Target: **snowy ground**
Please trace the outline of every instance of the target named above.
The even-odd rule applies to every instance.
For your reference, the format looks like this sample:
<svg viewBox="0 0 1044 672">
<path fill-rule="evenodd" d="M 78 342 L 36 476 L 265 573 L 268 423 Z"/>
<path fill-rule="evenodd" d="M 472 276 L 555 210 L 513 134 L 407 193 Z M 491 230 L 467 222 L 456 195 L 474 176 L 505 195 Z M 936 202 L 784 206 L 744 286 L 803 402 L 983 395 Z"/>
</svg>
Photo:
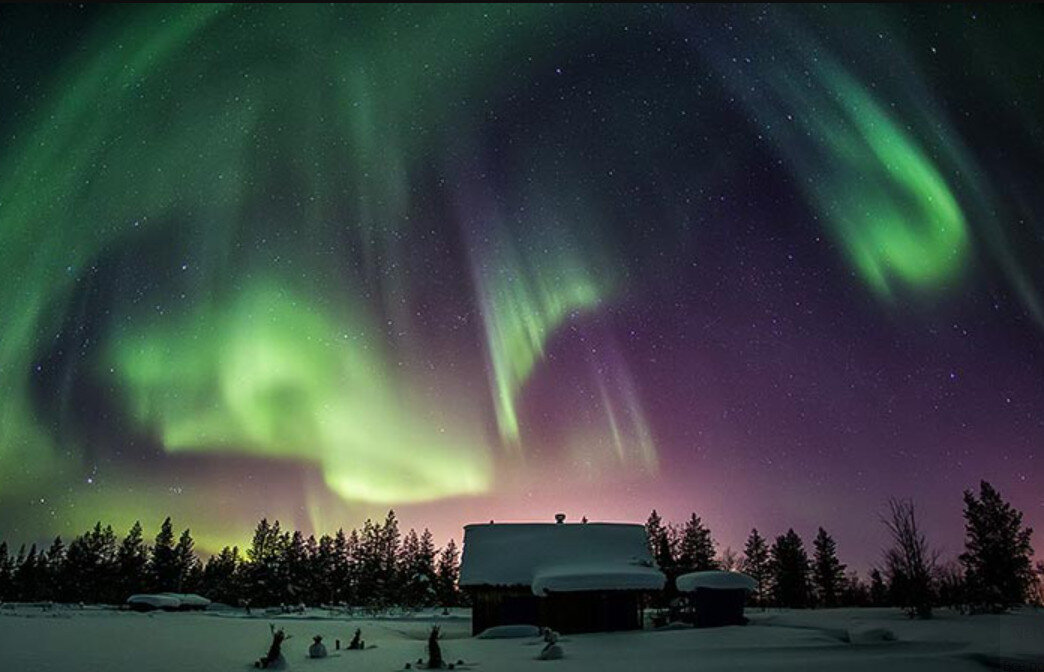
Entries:
<svg viewBox="0 0 1044 672">
<path fill-rule="evenodd" d="M 535 661 L 540 644 L 532 640 L 480 640 L 471 638 L 467 611 L 447 616 L 424 614 L 398 618 L 354 619 L 320 610 L 287 617 L 247 616 L 241 613 L 166 613 L 144 614 L 87 608 L 46 611 L 38 606 L 0 608 L 0 670 L 26 672 L 106 671 L 111 672 L 244 670 L 268 648 L 270 622 L 284 627 L 291 637 L 284 649 L 291 670 L 358 670 L 391 672 L 422 656 L 430 623 L 442 625 L 444 658 L 476 662 L 480 671 L 505 672 L 542 670 L 618 672 L 670 670 L 824 670 L 949 671 L 994 669 L 1044 672 L 1044 611 L 1025 610 L 1012 615 L 967 617 L 944 612 L 930 622 L 909 621 L 892 609 L 753 612 L 751 626 L 716 629 L 659 631 L 564 636 L 565 660 Z M 362 627 L 364 640 L 377 648 L 363 652 L 334 651 L 335 638 L 347 643 L 356 627 Z M 322 634 L 332 657 L 317 661 L 308 660 L 305 653 L 314 634 Z M 895 641 L 878 641 L 883 629 L 895 635 Z"/>
</svg>

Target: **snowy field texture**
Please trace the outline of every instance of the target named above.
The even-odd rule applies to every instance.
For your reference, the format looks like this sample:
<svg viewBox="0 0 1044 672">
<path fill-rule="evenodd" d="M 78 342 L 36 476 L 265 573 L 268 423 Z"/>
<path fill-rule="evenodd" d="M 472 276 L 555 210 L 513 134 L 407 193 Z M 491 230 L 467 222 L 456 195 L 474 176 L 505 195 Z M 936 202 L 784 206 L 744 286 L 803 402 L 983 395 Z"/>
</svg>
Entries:
<svg viewBox="0 0 1044 672">
<path fill-rule="evenodd" d="M 393 672 L 424 655 L 426 637 L 431 623 L 441 625 L 443 654 L 447 661 L 465 660 L 481 671 L 502 672 L 553 670 L 593 671 L 766 670 L 882 670 L 887 672 L 985 670 L 1044 671 L 1044 612 L 1027 609 L 1010 615 L 969 617 L 943 611 L 932 621 L 909 621 L 894 609 L 867 609 L 752 612 L 749 626 L 698 630 L 686 629 L 564 636 L 565 660 L 535 661 L 541 646 L 537 639 L 472 639 L 468 614 L 464 609 L 449 615 L 422 613 L 409 616 L 356 619 L 319 609 L 288 616 L 245 615 L 241 612 L 161 613 L 144 614 L 93 608 L 59 608 L 49 611 L 39 607 L 8 605 L 0 611 L 0 670 L 25 672 L 105 671 L 110 672 L 178 672 L 243 671 L 268 649 L 270 622 L 293 636 L 283 648 L 290 670 L 356 670 Z M 362 628 L 364 641 L 373 648 L 362 652 L 334 651 L 335 638 L 346 644 L 357 626 Z M 315 634 L 323 635 L 331 656 L 323 660 L 308 660 L 305 653 Z"/>
</svg>

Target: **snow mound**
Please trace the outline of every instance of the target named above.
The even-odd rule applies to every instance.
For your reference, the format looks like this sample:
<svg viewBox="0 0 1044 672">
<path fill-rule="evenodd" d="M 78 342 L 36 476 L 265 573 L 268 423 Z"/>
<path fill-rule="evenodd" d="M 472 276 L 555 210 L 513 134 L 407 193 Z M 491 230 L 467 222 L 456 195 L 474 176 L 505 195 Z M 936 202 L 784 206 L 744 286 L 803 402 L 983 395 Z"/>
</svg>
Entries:
<svg viewBox="0 0 1044 672">
<path fill-rule="evenodd" d="M 681 592 L 692 592 L 699 588 L 719 590 L 740 590 L 753 591 L 757 589 L 757 581 L 748 575 L 739 572 L 721 571 L 702 571 L 680 575 L 676 581 L 677 589 Z"/>
<path fill-rule="evenodd" d="M 203 610 L 211 604 L 211 600 L 196 594 L 190 594 L 165 592 L 157 594 L 136 594 L 128 598 L 126 602 L 131 608 L 144 611 L 160 609 L 167 610 Z"/>
<path fill-rule="evenodd" d="M 166 592 L 159 595 L 166 596 L 179 600 L 179 608 L 198 609 L 204 609 L 211 604 L 211 600 L 197 594 L 191 594 Z"/>
<path fill-rule="evenodd" d="M 866 627 L 864 628 L 850 628 L 847 632 L 847 642 L 854 644 L 869 644 L 896 641 L 897 638 L 894 632 L 890 629 L 878 627 Z"/>
<path fill-rule="evenodd" d="M 137 594 L 129 597 L 125 603 L 134 608 L 145 610 L 165 609 L 170 610 L 178 609 L 182 602 L 174 596 L 161 594 Z"/>
<path fill-rule="evenodd" d="M 656 631 L 665 631 L 688 630 L 695 629 L 693 624 L 680 621 L 672 621 L 661 626 L 655 628 Z"/>
<path fill-rule="evenodd" d="M 505 625 L 488 628 L 475 637 L 482 639 L 496 639 L 529 638 L 538 637 L 540 634 L 540 628 L 532 625 Z"/>
</svg>

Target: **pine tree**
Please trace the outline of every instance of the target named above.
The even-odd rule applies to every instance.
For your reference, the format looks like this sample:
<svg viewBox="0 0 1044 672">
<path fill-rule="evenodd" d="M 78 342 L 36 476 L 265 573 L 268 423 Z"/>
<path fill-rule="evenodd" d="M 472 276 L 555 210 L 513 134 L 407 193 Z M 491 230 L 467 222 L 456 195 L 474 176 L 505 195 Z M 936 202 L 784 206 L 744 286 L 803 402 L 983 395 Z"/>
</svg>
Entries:
<svg viewBox="0 0 1044 672">
<path fill-rule="evenodd" d="M 439 604 L 445 607 L 458 606 L 460 602 L 458 585 L 459 575 L 459 554 L 455 541 L 451 538 L 439 555 L 436 570 L 436 591 Z"/>
<path fill-rule="evenodd" d="M 333 605 L 336 600 L 336 584 L 334 574 L 336 563 L 334 538 L 324 533 L 315 545 L 315 550 L 311 554 L 311 583 L 310 592 L 315 605 Z"/>
<path fill-rule="evenodd" d="M 416 573 L 417 558 L 419 546 L 419 537 L 414 529 L 410 529 L 403 538 L 398 559 L 399 563 L 398 572 L 402 578 L 402 589 L 397 601 L 406 606 L 417 606 L 417 594 L 419 580 Z"/>
<path fill-rule="evenodd" d="M 38 559 L 36 544 L 32 544 L 27 554 L 20 553 L 21 561 L 16 568 L 14 580 L 19 600 L 28 602 L 40 599 L 41 586 L 40 581 L 42 558 Z"/>
<path fill-rule="evenodd" d="M 126 597 L 146 590 L 149 550 L 144 541 L 142 525 L 137 520 L 130 529 L 127 535 L 122 541 L 117 553 L 118 579 L 121 592 Z"/>
<path fill-rule="evenodd" d="M 965 568 L 969 601 L 975 610 L 999 613 L 1009 610 L 1016 605 L 1024 603 L 1033 580 L 1031 539 L 1032 529 L 1022 525 L 1023 513 L 1012 507 L 987 481 L 981 481 L 978 499 L 970 490 L 964 492 L 966 543 L 966 550 L 958 557 Z"/>
<path fill-rule="evenodd" d="M 285 588 L 288 604 L 301 604 L 305 602 L 307 597 L 308 575 L 308 556 L 304 538 L 300 531 L 294 531 L 284 542 L 284 553 L 282 562 Z"/>
<path fill-rule="evenodd" d="M 65 600 L 67 589 L 63 582 L 66 551 L 64 544 L 60 536 L 57 536 L 44 555 L 45 573 L 45 599 L 57 601 Z"/>
<path fill-rule="evenodd" d="M 398 571 L 399 567 L 398 555 L 400 548 L 400 534 L 397 519 L 393 510 L 389 510 L 381 530 L 379 549 L 379 570 L 377 584 L 379 588 L 377 604 L 378 608 L 386 608 L 396 601 L 396 597 L 400 594 L 402 578 Z"/>
<path fill-rule="evenodd" d="M 766 604 L 766 586 L 769 576 L 769 553 L 766 541 L 758 532 L 755 527 L 749 535 L 744 548 L 744 554 L 743 571 L 754 579 L 757 583 L 757 588 L 754 596 L 755 602 L 762 605 Z"/>
<path fill-rule="evenodd" d="M 195 554 L 194 543 L 189 529 L 184 529 L 173 551 L 174 563 L 174 571 L 176 578 L 176 592 L 190 592 L 195 589 L 198 582 L 199 561 Z"/>
<path fill-rule="evenodd" d="M 244 600 L 252 605 L 261 606 L 278 604 L 282 602 L 284 593 L 281 574 L 281 539 L 282 535 L 279 522 L 270 523 L 263 518 L 257 525 L 251 544 L 246 553 L 248 562 L 244 574 Z"/>
<path fill-rule="evenodd" d="M 836 552 L 836 543 L 833 539 L 821 526 L 814 541 L 814 556 L 812 574 L 816 598 L 819 605 L 829 608 L 838 606 L 842 591 L 845 584 L 845 565 L 838 560 Z"/>
<path fill-rule="evenodd" d="M 104 602 L 113 603 L 122 601 L 114 587 L 117 577 L 117 567 L 116 563 L 117 545 L 116 537 L 110 526 L 102 527 L 99 521 L 92 530 L 76 538 L 70 543 L 66 556 L 62 581 L 68 590 L 68 597 L 74 601 L 97 603 Z"/>
<path fill-rule="evenodd" d="M 646 524 L 646 531 L 651 554 L 660 570 L 673 579 L 676 573 L 675 546 L 673 536 L 669 527 L 665 525 L 655 509 L 651 513 Z"/>
<path fill-rule="evenodd" d="M 356 530 L 351 531 L 351 541 L 343 529 L 339 529 L 333 540 L 331 576 L 332 588 L 332 601 L 341 604 L 352 604 L 356 598 L 353 583 L 354 574 L 353 567 L 353 560 L 358 540 Z"/>
<path fill-rule="evenodd" d="M 225 546 L 219 554 L 210 557 L 202 570 L 201 583 L 203 594 L 217 602 L 228 604 L 235 604 L 241 601 L 242 586 L 239 580 L 239 575 L 241 560 L 238 547 L 231 547 Z"/>
<path fill-rule="evenodd" d="M 380 548 L 383 535 L 380 524 L 367 519 L 357 536 L 357 540 L 353 547 L 351 562 L 353 570 L 355 597 L 358 604 L 370 607 L 375 606 L 379 601 L 383 588 L 383 580 L 381 574 L 381 553 Z"/>
<path fill-rule="evenodd" d="M 171 518 L 167 517 L 162 524 L 151 551 L 149 571 L 153 592 L 177 592 L 180 574 L 175 553 L 175 540 Z"/>
<path fill-rule="evenodd" d="M 703 525 L 700 517 L 693 513 L 683 528 L 678 546 L 677 569 L 679 574 L 688 572 L 703 571 L 717 569 L 715 558 L 714 542 L 709 529 Z"/>
<path fill-rule="evenodd" d="M 13 576 L 14 572 L 14 563 L 9 554 L 7 543 L 0 540 L 0 603 L 9 601 L 15 597 L 14 592 Z"/>
<path fill-rule="evenodd" d="M 778 537 L 770 550 L 770 573 L 774 600 L 779 606 L 793 608 L 807 607 L 809 600 L 809 561 L 801 539 L 794 530 L 790 529 L 786 534 Z"/>
</svg>

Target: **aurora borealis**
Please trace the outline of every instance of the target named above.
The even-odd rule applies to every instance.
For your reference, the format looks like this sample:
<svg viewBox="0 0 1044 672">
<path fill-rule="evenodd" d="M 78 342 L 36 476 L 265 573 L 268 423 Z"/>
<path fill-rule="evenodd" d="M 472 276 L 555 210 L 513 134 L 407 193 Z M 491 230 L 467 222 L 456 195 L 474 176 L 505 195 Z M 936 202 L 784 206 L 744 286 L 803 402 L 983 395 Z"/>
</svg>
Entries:
<svg viewBox="0 0 1044 672">
<path fill-rule="evenodd" d="M 828 527 L 856 565 L 876 560 L 878 511 L 889 495 L 915 497 L 941 546 L 957 548 L 960 492 L 987 477 L 1039 528 L 1044 524 L 1044 307 L 1044 195 L 1042 15 L 1038 8 L 857 6 L 189 6 L 0 7 L 0 536 L 33 540 L 78 531 L 97 520 L 154 527 L 167 514 L 194 531 L 203 551 L 243 540 L 261 515 L 310 531 L 328 531 L 395 507 L 405 523 L 456 536 L 463 523 L 492 519 L 549 519 L 555 511 L 598 519 L 643 519 L 653 507 L 676 519 L 698 510 L 723 544 L 738 547 L 749 529 Z"/>
</svg>

